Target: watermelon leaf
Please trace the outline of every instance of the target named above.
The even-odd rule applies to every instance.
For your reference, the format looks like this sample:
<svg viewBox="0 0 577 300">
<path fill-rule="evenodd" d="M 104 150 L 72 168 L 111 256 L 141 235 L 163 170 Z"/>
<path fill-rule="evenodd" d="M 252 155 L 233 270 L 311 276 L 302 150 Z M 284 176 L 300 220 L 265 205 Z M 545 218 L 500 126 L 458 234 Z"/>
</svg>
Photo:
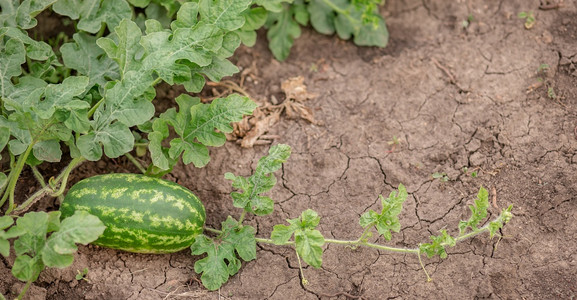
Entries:
<svg viewBox="0 0 577 300">
<path fill-rule="evenodd" d="M 437 236 L 432 236 L 429 238 L 433 241 L 430 243 L 423 243 L 419 245 L 419 249 L 421 253 L 425 253 L 429 258 L 435 255 L 439 255 L 443 259 L 447 257 L 447 254 L 445 248 L 447 246 L 453 247 L 456 243 L 455 239 L 449 235 L 445 229 L 440 230 L 441 235 Z"/>
<path fill-rule="evenodd" d="M 319 269 L 322 263 L 322 256 L 323 252 L 322 247 L 325 242 L 325 240 L 321 232 L 316 229 L 320 221 L 320 218 L 316 212 L 310 209 L 308 209 L 302 212 L 300 218 L 290 219 L 286 220 L 290 225 L 288 226 L 280 224 L 274 226 L 271 235 L 271 239 L 274 244 L 281 245 L 287 244 L 294 233 L 294 242 L 296 250 L 300 257 L 308 264 Z"/>
<path fill-rule="evenodd" d="M 243 116 L 251 114 L 257 105 L 248 98 L 235 94 L 230 95 L 225 98 L 219 98 L 208 104 L 200 103 L 200 99 L 184 94 L 176 98 L 179 108 L 178 112 L 172 107 L 153 122 L 153 132 L 149 134 L 150 140 L 149 148 L 151 152 L 154 165 L 162 169 L 167 169 L 173 166 L 181 155 L 185 164 L 193 163 L 197 167 L 202 167 L 208 163 L 210 159 L 207 146 L 222 146 L 226 140 L 225 133 L 230 133 L 233 129 L 230 123 L 241 121 Z M 170 141 L 170 148 L 168 152 L 163 151 L 162 141 L 168 137 L 168 125 L 171 125 L 178 136 Z"/>
<path fill-rule="evenodd" d="M 398 192 L 392 191 L 386 200 L 382 195 L 379 195 L 382 205 L 381 213 L 370 210 L 362 215 L 360 219 L 359 224 L 364 228 L 375 226 L 379 234 L 383 235 L 386 240 L 390 240 L 392 237 L 391 231 L 398 232 L 400 231 L 401 227 L 398 217 L 402 209 L 402 205 L 408 196 L 406 189 L 401 183 L 398 187 Z"/>
<path fill-rule="evenodd" d="M 255 237 L 256 231 L 253 227 L 241 225 L 238 221 L 229 216 L 226 221 L 222 222 L 222 231 L 217 238 L 212 239 L 204 235 L 199 235 L 191 246 L 192 255 L 200 255 L 206 253 L 206 257 L 197 261 L 194 266 L 195 273 L 201 274 L 201 279 L 204 286 L 210 290 L 216 290 L 227 281 L 229 277 L 237 273 L 241 266 L 241 262 L 238 257 L 245 261 L 249 261 L 256 258 L 256 241 Z"/>
<path fill-rule="evenodd" d="M 60 222 L 61 213 L 57 211 L 52 212 L 30 212 L 17 219 L 16 226 L 10 227 L 13 222 L 10 216 L 0 217 L 0 229 L 11 228 L 6 231 L 0 230 L 0 253 L 7 257 L 9 253 L 9 244 L 8 239 L 18 237 L 14 243 L 14 249 L 17 256 L 14 262 L 12 272 L 15 277 L 24 281 L 33 281 L 37 279 L 40 273 L 46 266 L 63 268 L 70 265 L 73 260 L 73 255 L 77 250 L 75 243 L 87 244 L 97 239 L 103 232 L 105 228 L 100 220 L 84 211 L 80 211 L 74 215 Z"/>
<path fill-rule="evenodd" d="M 470 228 L 477 231 L 477 226 L 482 220 L 486 218 L 487 214 L 487 210 L 489 206 L 488 196 L 488 192 L 485 188 L 481 187 L 477 195 L 477 199 L 474 201 L 474 205 L 470 205 L 469 207 L 472 213 L 470 218 L 466 221 L 461 220 L 459 223 L 459 230 L 460 234 L 463 234 L 467 228 L 471 227 Z"/>
<path fill-rule="evenodd" d="M 0 253 L 5 257 L 9 257 L 10 244 L 8 239 L 16 237 L 24 233 L 15 227 L 11 227 L 14 222 L 12 216 L 2 216 L 0 219 Z M 3 230 L 8 228 L 8 230 Z"/>
<path fill-rule="evenodd" d="M 104 231 L 106 227 L 98 218 L 84 211 L 77 211 L 75 214 L 65 219 L 61 222 L 59 230 L 49 237 L 41 253 L 44 264 L 49 267 L 58 267 L 63 268 L 69 266 L 73 261 L 73 254 L 77 251 L 76 242 L 85 245 L 97 239 Z"/>
<path fill-rule="evenodd" d="M 231 192 L 234 207 L 242 208 L 246 211 L 259 215 L 266 215 L 273 212 L 274 204 L 273 200 L 268 197 L 259 195 L 271 190 L 276 183 L 276 177 L 272 173 L 280 169 L 282 165 L 289 158 L 291 151 L 290 146 L 281 144 L 270 147 L 268 155 L 261 158 L 258 163 L 255 171 L 253 175 L 247 178 L 240 176 L 236 176 L 231 173 L 226 173 L 224 178 L 232 181 L 232 187 L 243 190 L 243 193 L 235 192 Z"/>
</svg>

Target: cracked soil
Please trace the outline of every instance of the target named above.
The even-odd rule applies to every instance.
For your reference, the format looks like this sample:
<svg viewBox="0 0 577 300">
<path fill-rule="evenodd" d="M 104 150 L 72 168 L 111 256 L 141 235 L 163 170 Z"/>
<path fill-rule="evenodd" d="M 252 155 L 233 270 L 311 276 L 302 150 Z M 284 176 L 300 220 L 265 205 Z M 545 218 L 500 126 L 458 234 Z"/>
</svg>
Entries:
<svg viewBox="0 0 577 300">
<path fill-rule="evenodd" d="M 455 235 L 459 219 L 465 219 L 481 185 L 490 191 L 490 218 L 512 203 L 515 218 L 501 231 L 502 239 L 481 235 L 450 248 L 446 259 L 423 259 L 433 281 L 428 283 L 416 256 L 391 253 L 366 248 L 350 249 L 337 245 L 325 246 L 322 269 L 304 268 L 309 285 L 303 286 L 293 248 L 258 244 L 257 259 L 242 265 L 241 271 L 218 291 L 212 293 L 199 286 L 199 277 L 192 268 L 197 259 L 185 251 L 170 255 L 141 255 L 82 245 L 71 268 L 45 270 L 29 292 L 30 299 L 574 299 L 577 295 L 577 24 L 577 1 L 565 0 L 557 10 L 539 10 L 539 0 L 482 1 L 403 0 L 388 1 L 383 11 L 391 36 L 387 49 L 357 47 L 350 42 L 304 30 L 286 63 L 273 60 L 261 35 L 255 48 L 240 48 L 234 59 L 245 69 L 256 65 L 244 87 L 259 102 L 284 98 L 279 85 L 286 79 L 302 75 L 309 91 L 318 95 L 306 103 L 320 124 L 283 117 L 267 134 L 277 136 L 273 142 L 293 146 L 293 154 L 277 175 L 279 182 L 270 195 L 276 202 L 273 216 L 246 219 L 262 237 L 268 237 L 274 226 L 310 207 L 321 215 L 320 231 L 328 238 L 356 239 L 362 231 L 357 219 L 368 209 L 379 209 L 378 194 L 386 195 L 401 182 L 410 192 L 400 217 L 402 229 L 390 242 L 378 238 L 377 242 L 400 247 L 414 247 L 444 228 Z M 211 150 L 211 162 L 203 169 L 180 165 L 167 178 L 188 187 L 202 199 L 207 209 L 207 224 L 216 228 L 229 214 L 238 217 L 239 212 L 231 206 L 230 183 L 223 178 L 225 172 L 249 176 L 260 157 L 268 152 L 268 144 L 246 149 L 231 141 L 223 147 Z M 72 183 L 100 172 L 138 172 L 127 160 L 118 159 L 83 165 L 73 172 Z M 23 287 L 10 274 L 11 259 L 0 260 L 0 291 L 6 295 Z M 522 11 L 534 11 L 537 23 L 528 31 L 516 14 Z M 159 87 L 157 97 L 170 102 L 182 90 Z M 88 267 L 87 281 L 74 279 L 77 271 Z M 52 199 L 34 209 L 57 210 Z M 432 178 L 434 172 L 446 173 L 447 181 Z M 462 23 L 470 14 L 474 19 L 466 28 Z M 538 73 L 541 64 L 550 66 Z"/>
</svg>

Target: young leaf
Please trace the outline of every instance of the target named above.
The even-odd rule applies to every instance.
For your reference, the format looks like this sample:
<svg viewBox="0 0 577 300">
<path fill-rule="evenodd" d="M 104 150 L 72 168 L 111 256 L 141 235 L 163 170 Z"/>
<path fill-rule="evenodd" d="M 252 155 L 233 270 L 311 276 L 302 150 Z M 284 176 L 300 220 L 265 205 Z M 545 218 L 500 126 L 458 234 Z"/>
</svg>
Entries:
<svg viewBox="0 0 577 300">
<path fill-rule="evenodd" d="M 320 268 L 322 263 L 322 256 L 323 252 L 322 247 L 324 244 L 324 238 L 322 234 L 317 230 L 313 230 L 308 229 L 304 230 L 299 230 L 295 232 L 295 244 L 296 250 L 305 262 L 310 265 L 316 268 Z"/>
<path fill-rule="evenodd" d="M 402 209 L 402 205 L 408 196 L 406 189 L 401 183 L 398 187 L 398 192 L 392 191 L 386 200 L 381 194 L 379 197 L 381 199 L 382 207 L 381 213 L 379 214 L 372 210 L 370 210 L 362 215 L 359 223 L 364 229 L 368 226 L 375 226 L 377 230 L 386 240 L 390 240 L 392 237 L 391 231 L 398 232 L 400 231 L 401 227 L 398 217 Z"/>
<path fill-rule="evenodd" d="M 52 49 L 48 44 L 42 41 L 37 41 L 29 37 L 27 33 L 20 29 L 13 27 L 4 27 L 0 29 L 0 37 L 6 36 L 12 38 L 16 39 L 22 42 L 26 47 L 26 55 L 30 58 L 34 60 L 47 60 L 55 55 Z"/>
<path fill-rule="evenodd" d="M 232 186 L 238 189 L 242 189 L 244 193 L 233 192 L 231 195 L 234 207 L 242 208 L 249 212 L 259 215 L 264 215 L 272 213 L 274 205 L 273 200 L 268 197 L 259 195 L 272 189 L 276 183 L 276 177 L 272 173 L 281 168 L 282 164 L 287 160 L 290 155 L 291 149 L 288 145 L 279 144 L 271 147 L 268 155 L 261 158 L 258 163 L 254 174 L 247 178 L 233 175 L 232 173 L 225 173 L 225 179 L 232 180 Z"/>
<path fill-rule="evenodd" d="M 6 1 L 2 1 L 2 13 L 0 16 L 0 26 L 19 27 L 23 29 L 29 29 L 35 27 L 37 24 L 37 20 L 33 16 L 37 15 L 55 2 L 55 0 L 20 1 Z"/>
<path fill-rule="evenodd" d="M 271 234 L 271 240 L 277 245 L 283 245 L 289 242 L 289 241 L 293 234 L 298 228 L 298 224 L 299 223 L 295 222 L 289 226 L 278 224 L 273 226 L 273 230 Z M 286 220 L 289 221 L 290 223 L 290 220 Z"/>
<path fill-rule="evenodd" d="M 439 255 L 443 259 L 447 257 L 446 249 L 444 248 L 448 246 L 451 247 L 455 246 L 456 242 L 454 238 L 449 235 L 443 228 L 441 231 L 441 235 L 437 236 L 431 236 L 432 243 L 425 243 L 419 245 L 419 251 L 426 254 L 429 258 L 435 255 Z"/>
<path fill-rule="evenodd" d="M 178 62 L 181 60 L 187 60 L 200 66 L 206 66 L 211 63 L 215 52 L 222 48 L 223 33 L 219 28 L 211 24 L 207 24 L 203 22 L 200 22 L 191 28 L 179 28 L 174 31 L 172 35 L 168 32 L 163 31 L 150 33 L 141 38 L 141 43 L 149 54 L 143 59 L 143 68 L 146 70 L 151 70 L 157 73 L 159 77 L 170 84 L 187 82 L 190 78 L 191 74 L 187 66 Z"/>
<path fill-rule="evenodd" d="M 36 280 L 44 267 L 40 253 L 45 244 L 49 221 L 49 214 L 44 212 L 30 212 L 17 219 L 16 223 L 16 227 L 21 233 L 19 237 L 14 243 L 14 247 L 17 257 L 14 263 L 12 270 L 13 275 L 17 278 L 24 281 Z"/>
<path fill-rule="evenodd" d="M 316 212 L 310 209 L 305 210 L 299 218 L 286 220 L 289 222 L 290 226 L 282 225 L 275 225 L 271 234 L 271 238 L 275 244 L 280 245 L 286 244 L 294 233 L 295 241 L 295 248 L 300 257 L 308 264 L 319 269 L 322 263 L 322 247 L 325 242 L 324 238 L 321 232 L 316 229 L 320 221 L 320 218 Z"/>
<path fill-rule="evenodd" d="M 49 84 L 45 89 L 44 100 L 38 104 L 37 115 L 44 119 L 49 119 L 54 114 L 56 110 L 73 110 L 87 108 L 91 105 L 86 102 L 81 101 L 75 102 L 74 98 L 84 93 L 89 82 L 89 78 L 84 76 L 70 76 L 63 80 L 63 82 L 59 84 Z"/>
<path fill-rule="evenodd" d="M 117 62 L 120 67 L 121 74 L 125 74 L 129 71 L 137 71 L 141 69 L 142 65 L 138 56 L 142 55 L 144 51 L 143 47 L 140 44 L 142 33 L 139 27 L 134 22 L 129 19 L 123 19 L 120 23 L 114 30 L 115 35 L 115 39 L 108 37 L 97 39 L 96 44 L 103 49 L 110 58 Z"/>
<path fill-rule="evenodd" d="M 201 278 L 204 286 L 210 290 L 217 290 L 221 285 L 227 281 L 229 277 L 237 273 L 241 265 L 241 261 L 237 258 L 237 254 L 241 258 L 247 262 L 256 258 L 256 242 L 255 238 L 256 230 L 250 226 L 242 226 L 235 220 L 229 216 L 226 221 L 222 223 L 222 233 L 214 240 L 204 235 L 197 237 L 191 247 L 192 255 L 208 254 L 205 258 L 199 260 L 195 263 L 194 268 L 196 273 L 202 273 Z"/>
<path fill-rule="evenodd" d="M 378 13 L 374 13 L 371 17 L 375 22 L 365 22 L 363 14 L 366 10 L 351 4 L 346 10 L 345 12 L 338 14 L 335 20 L 335 27 L 339 37 L 346 40 L 354 36 L 354 44 L 361 46 L 372 46 L 385 47 L 388 42 L 389 34 L 384 21 Z"/>
<path fill-rule="evenodd" d="M 474 205 L 469 206 L 472 214 L 468 221 L 459 221 L 459 228 L 460 234 L 464 233 L 466 229 L 470 227 L 471 229 L 476 230 L 478 229 L 477 226 L 487 215 L 487 210 L 489 205 L 488 198 L 488 192 L 485 188 L 481 187 L 477 195 L 477 199 L 475 201 Z"/>
<path fill-rule="evenodd" d="M 513 206 L 511 205 L 505 209 L 503 209 L 499 217 L 495 221 L 491 221 L 488 228 L 489 228 L 490 236 L 492 239 L 498 230 L 502 228 L 505 224 L 509 222 L 513 216 L 511 212 Z"/>
<path fill-rule="evenodd" d="M 77 251 L 76 242 L 85 245 L 96 240 L 104 231 L 106 227 L 98 218 L 84 211 L 78 211 L 73 215 L 64 219 L 61 223 L 57 232 L 53 233 L 48 239 L 41 253 L 44 264 L 49 267 L 58 267 L 63 268 L 69 266 L 73 261 L 73 254 Z"/>
</svg>

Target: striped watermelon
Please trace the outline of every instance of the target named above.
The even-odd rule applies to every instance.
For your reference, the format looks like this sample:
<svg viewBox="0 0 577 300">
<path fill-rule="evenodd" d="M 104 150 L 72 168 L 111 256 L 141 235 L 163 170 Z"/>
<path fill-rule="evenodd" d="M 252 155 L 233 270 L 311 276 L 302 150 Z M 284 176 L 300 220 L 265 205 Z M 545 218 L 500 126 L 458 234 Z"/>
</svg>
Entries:
<svg viewBox="0 0 577 300">
<path fill-rule="evenodd" d="M 173 182 L 136 174 L 109 174 L 91 177 L 83 180 L 74 185 L 68 192 L 60 208 L 63 218 L 73 215 L 76 210 L 84 210 L 98 217 L 107 227 L 102 236 L 92 244 L 137 253 L 171 253 L 187 248 L 193 243 L 195 237 L 203 231 L 205 216 L 205 210 L 200 200 L 189 190 Z"/>
</svg>

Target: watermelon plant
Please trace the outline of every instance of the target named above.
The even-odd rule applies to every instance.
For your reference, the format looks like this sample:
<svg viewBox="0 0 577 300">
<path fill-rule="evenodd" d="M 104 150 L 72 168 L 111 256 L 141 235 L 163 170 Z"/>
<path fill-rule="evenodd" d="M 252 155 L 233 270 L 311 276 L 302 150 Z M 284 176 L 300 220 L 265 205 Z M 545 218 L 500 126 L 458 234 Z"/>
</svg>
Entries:
<svg viewBox="0 0 577 300">
<path fill-rule="evenodd" d="M 316 228 L 320 219 L 314 211 L 308 210 L 287 225 L 276 225 L 271 238 L 257 238 L 255 229 L 243 223 L 246 214 L 267 215 L 273 211 L 274 200 L 262 195 L 273 187 L 276 181 L 273 174 L 290 155 L 290 147 L 282 145 L 272 147 L 269 155 L 261 159 L 254 174 L 247 178 L 229 174 L 225 176 L 239 192 L 232 193 L 233 205 L 243 210 L 238 218 L 228 217 L 220 229 L 204 228 L 204 208 L 196 196 L 183 188 L 158 178 L 170 172 L 179 161 L 201 168 L 210 162 L 209 148 L 224 145 L 232 123 L 253 112 L 257 105 L 247 97 L 234 94 L 205 103 L 189 94 L 201 92 L 207 81 L 219 81 L 240 71 L 229 59 L 240 45 L 254 46 L 259 28 L 266 27 L 270 50 L 280 60 L 287 58 L 293 43 L 307 23 L 322 34 L 336 34 L 359 45 L 386 46 L 388 34 L 384 21 L 378 12 L 379 0 L 2 0 L 0 4 L 0 208 L 0 252 L 3 256 L 16 255 L 12 271 L 15 277 L 26 282 L 19 299 L 45 267 L 66 267 L 72 263 L 77 244 L 92 243 L 134 252 L 167 253 L 189 247 L 194 255 L 206 255 L 194 265 L 207 289 L 216 289 L 239 270 L 242 262 L 256 258 L 256 242 L 294 246 L 299 257 L 312 266 L 320 266 L 323 244 L 330 243 L 370 247 L 400 252 L 444 256 L 444 248 L 468 237 L 488 231 L 493 235 L 511 217 L 510 208 L 488 225 L 477 227 L 486 207 L 474 206 L 475 220 L 465 222 L 458 236 L 452 238 L 447 232 L 414 249 L 397 249 L 368 242 L 373 227 L 386 238 L 401 229 L 396 216 L 407 194 L 403 187 L 383 201 L 383 212 L 368 212 L 361 220 L 363 232 L 357 241 L 339 241 L 324 238 Z M 83 162 L 125 156 L 139 167 L 144 175 L 105 175 L 83 180 L 64 196 L 71 171 Z M 39 14 L 57 16 L 75 30 L 70 36 L 60 32 L 56 37 L 43 37 L 37 30 Z M 188 92 L 176 97 L 176 107 L 157 112 L 155 86 L 161 83 L 182 86 Z M 24 168 L 29 168 L 41 187 L 23 202 L 17 199 L 17 186 Z M 43 196 L 57 197 L 63 202 L 59 212 L 25 212 Z M 67 162 L 59 175 L 46 180 L 37 167 L 43 163 L 56 163 Z M 130 153 L 148 157 L 149 166 L 141 166 Z M 100 189 L 91 196 L 88 192 L 93 185 L 109 187 L 108 192 Z M 165 214 L 146 214 L 153 208 Z M 146 203 L 138 210 L 134 202 Z M 111 201 L 120 195 L 123 201 Z"/>
</svg>

